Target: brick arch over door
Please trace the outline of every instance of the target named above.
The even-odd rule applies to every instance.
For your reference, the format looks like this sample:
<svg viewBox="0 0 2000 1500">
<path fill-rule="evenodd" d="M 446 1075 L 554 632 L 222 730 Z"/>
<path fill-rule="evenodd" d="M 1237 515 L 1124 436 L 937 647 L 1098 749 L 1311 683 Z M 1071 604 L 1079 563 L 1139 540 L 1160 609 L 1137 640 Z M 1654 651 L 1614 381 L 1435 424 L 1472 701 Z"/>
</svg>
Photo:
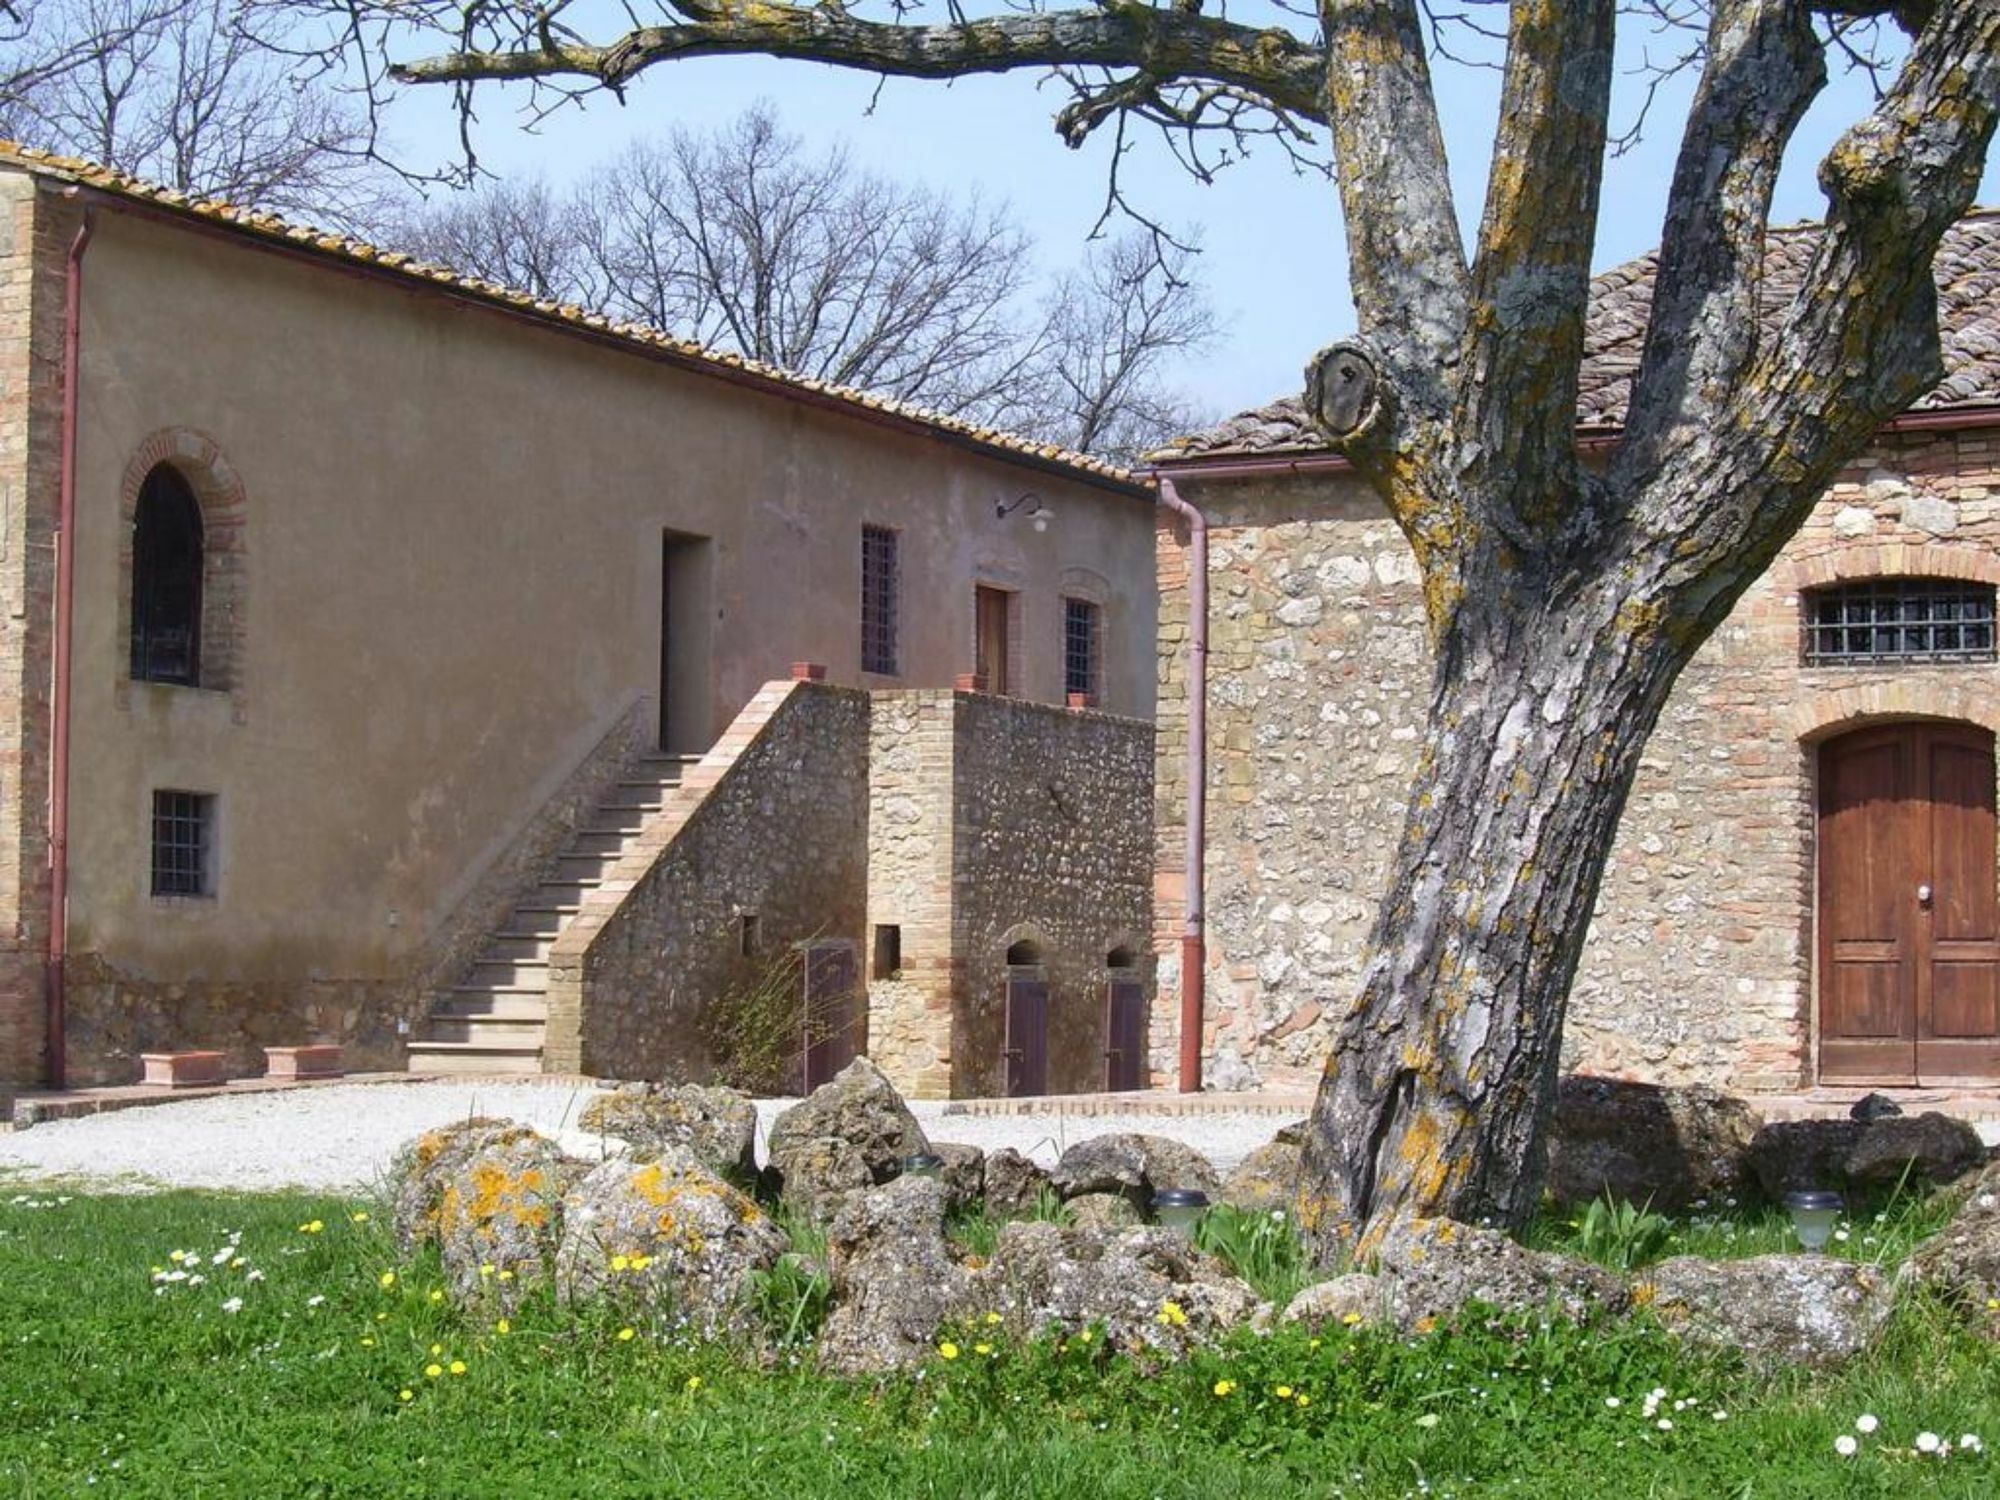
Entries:
<svg viewBox="0 0 2000 1500">
<path fill-rule="evenodd" d="M 213 438 L 193 428 L 170 427 L 152 433 L 134 449 L 123 471 L 119 501 L 118 641 L 117 702 L 127 707 L 131 684 L 129 655 L 124 646 L 131 639 L 134 572 L 134 532 L 140 493 L 148 474 L 161 464 L 170 465 L 191 487 L 201 513 L 203 561 L 199 688 L 229 693 L 235 718 L 242 719 L 245 712 L 247 585 L 246 552 L 247 497 L 241 480 Z"/>
</svg>

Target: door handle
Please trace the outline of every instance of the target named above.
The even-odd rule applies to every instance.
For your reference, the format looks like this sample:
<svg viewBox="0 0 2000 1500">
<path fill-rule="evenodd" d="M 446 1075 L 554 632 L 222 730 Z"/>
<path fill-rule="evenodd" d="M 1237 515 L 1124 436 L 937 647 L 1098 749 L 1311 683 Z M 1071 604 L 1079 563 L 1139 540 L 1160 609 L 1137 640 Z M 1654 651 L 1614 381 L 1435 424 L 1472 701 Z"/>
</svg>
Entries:
<svg viewBox="0 0 2000 1500">
<path fill-rule="evenodd" d="M 1934 894 L 1932 886 L 1928 884 L 1920 884 L 1917 888 L 1916 895 L 1919 905 L 1927 908 L 1931 906 L 1933 902 Z"/>
</svg>

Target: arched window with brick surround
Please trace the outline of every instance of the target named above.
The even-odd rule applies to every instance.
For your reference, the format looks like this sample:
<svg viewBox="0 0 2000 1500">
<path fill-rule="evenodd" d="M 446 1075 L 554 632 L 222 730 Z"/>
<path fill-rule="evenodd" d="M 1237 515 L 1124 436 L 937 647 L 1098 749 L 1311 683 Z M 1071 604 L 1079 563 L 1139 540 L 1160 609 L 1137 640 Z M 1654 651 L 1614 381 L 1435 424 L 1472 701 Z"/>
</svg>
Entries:
<svg viewBox="0 0 2000 1500">
<path fill-rule="evenodd" d="M 126 644 L 114 693 L 120 710 L 129 709 L 133 685 L 149 683 L 192 688 L 228 695 L 231 716 L 247 723 L 245 656 L 247 499 L 239 477 L 212 437 L 193 428 L 169 427 L 151 433 L 130 453 L 121 482 L 118 609 L 121 636 Z"/>
<path fill-rule="evenodd" d="M 171 464 L 159 463 L 148 472 L 141 486 L 134 520 L 131 613 L 131 676 L 136 680 L 192 686 L 200 685 L 205 551 L 201 508 L 191 485 Z"/>
</svg>

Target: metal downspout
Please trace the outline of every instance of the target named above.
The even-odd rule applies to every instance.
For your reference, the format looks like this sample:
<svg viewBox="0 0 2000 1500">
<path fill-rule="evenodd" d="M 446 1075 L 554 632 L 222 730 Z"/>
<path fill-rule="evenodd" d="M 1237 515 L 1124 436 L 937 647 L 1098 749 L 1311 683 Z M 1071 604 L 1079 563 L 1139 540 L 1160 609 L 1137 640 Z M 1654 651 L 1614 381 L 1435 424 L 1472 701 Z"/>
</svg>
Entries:
<svg viewBox="0 0 2000 1500">
<path fill-rule="evenodd" d="M 1205 970 L 1206 715 L 1208 639 L 1208 524 L 1200 510 L 1180 496 L 1172 477 L 1157 475 L 1160 502 L 1188 522 L 1189 531 L 1189 583 L 1190 655 L 1188 671 L 1188 718 L 1186 760 L 1187 828 L 1185 924 L 1181 944 L 1181 992 L 1179 1090 L 1187 1094 L 1201 1091 L 1204 1034 Z"/>
<path fill-rule="evenodd" d="M 93 231 L 93 214 L 88 204 L 67 256 L 59 504 L 56 538 L 56 590 L 54 614 L 53 687 L 49 819 L 50 896 L 46 972 L 46 1075 L 51 1088 L 66 1087 L 65 965 L 67 952 L 67 905 L 71 692 L 74 598 L 77 446 L 81 344 L 82 261 Z"/>
</svg>

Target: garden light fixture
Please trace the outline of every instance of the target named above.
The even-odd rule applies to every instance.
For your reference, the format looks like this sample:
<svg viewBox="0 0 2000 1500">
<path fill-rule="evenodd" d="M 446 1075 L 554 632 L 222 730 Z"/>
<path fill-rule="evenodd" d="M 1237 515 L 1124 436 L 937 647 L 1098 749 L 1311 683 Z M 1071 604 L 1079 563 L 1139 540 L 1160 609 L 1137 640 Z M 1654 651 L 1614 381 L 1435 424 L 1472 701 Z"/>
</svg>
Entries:
<svg viewBox="0 0 2000 1500">
<path fill-rule="evenodd" d="M 1839 1193 L 1821 1190 L 1789 1192 L 1784 1199 L 1784 1204 L 1790 1214 L 1801 1245 L 1808 1251 L 1818 1251 L 1828 1242 L 1843 1207 Z"/>
</svg>

